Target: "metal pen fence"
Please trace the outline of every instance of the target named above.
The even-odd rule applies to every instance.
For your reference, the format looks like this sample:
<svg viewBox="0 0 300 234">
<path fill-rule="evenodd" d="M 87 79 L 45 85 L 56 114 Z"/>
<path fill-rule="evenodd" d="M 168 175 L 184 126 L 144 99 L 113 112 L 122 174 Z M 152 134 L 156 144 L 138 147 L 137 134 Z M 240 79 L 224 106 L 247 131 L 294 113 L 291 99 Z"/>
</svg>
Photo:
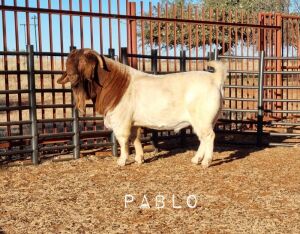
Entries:
<svg viewBox="0 0 300 234">
<path fill-rule="evenodd" d="M 31 155 L 32 163 L 37 164 L 40 160 L 42 154 L 45 158 L 49 152 L 55 152 L 59 154 L 73 151 L 72 158 L 80 158 L 80 149 L 103 147 L 111 147 L 112 154 L 116 156 L 118 152 L 118 148 L 116 140 L 111 131 L 106 129 L 85 131 L 84 128 L 86 121 L 102 121 L 98 124 L 103 128 L 103 118 L 100 116 L 80 116 L 72 103 L 68 104 L 37 104 L 36 98 L 41 90 L 37 88 L 35 83 L 36 75 L 43 73 L 62 74 L 62 71 L 43 71 L 35 69 L 35 55 L 43 56 L 43 53 L 37 53 L 33 51 L 33 46 L 27 46 L 27 52 L 1 52 L 0 55 L 21 56 L 27 56 L 27 70 L 19 71 L 1 71 L 1 74 L 24 74 L 28 76 L 28 89 L 12 90 L 1 90 L 0 94 L 28 94 L 29 99 L 28 105 L 9 107 L 11 106 L 0 107 L 0 112 L 23 110 L 29 110 L 29 121 L 17 121 L 1 123 L 1 126 L 26 125 L 30 125 L 30 131 L 19 135 L 3 136 L 0 137 L 0 142 L 5 142 L 9 145 L 0 152 L 1 157 L 7 157 L 19 155 Z M 151 73 L 156 74 L 165 74 L 165 72 L 159 73 L 157 68 L 160 59 L 166 59 L 170 58 L 179 60 L 180 72 L 185 72 L 187 64 L 189 60 L 200 60 L 205 61 L 213 59 L 254 59 L 259 61 L 259 70 L 250 72 L 257 75 L 257 86 L 252 86 L 238 85 L 230 83 L 230 74 L 241 73 L 248 73 L 237 70 L 229 70 L 229 83 L 225 84 L 224 88 L 225 90 L 224 105 L 222 115 L 216 127 L 216 132 L 229 134 L 254 135 L 254 142 L 244 142 L 245 144 L 254 144 L 258 146 L 267 145 L 282 145 L 282 143 L 270 142 L 269 138 L 264 140 L 264 136 L 292 138 L 299 137 L 300 133 L 289 132 L 285 133 L 266 131 L 264 127 L 276 126 L 281 125 L 296 127 L 300 126 L 300 123 L 290 123 L 286 121 L 265 121 L 266 113 L 279 114 L 299 114 L 300 111 L 287 109 L 281 110 L 276 110 L 268 109 L 268 102 L 300 102 L 299 99 L 275 99 L 265 98 L 264 90 L 275 89 L 288 90 L 295 89 L 300 90 L 300 86 L 269 86 L 264 84 L 265 75 L 278 73 L 273 71 L 265 71 L 265 64 L 266 60 L 284 59 L 290 59 L 294 60 L 299 58 L 294 57 L 285 58 L 265 57 L 263 50 L 259 57 L 235 56 L 218 56 L 216 50 L 214 53 L 210 53 L 207 57 L 187 58 L 185 51 L 181 51 L 180 56 L 175 57 L 169 56 L 158 56 L 157 50 L 152 50 L 150 55 L 128 54 L 127 48 L 122 48 L 121 53 L 121 62 L 127 64 L 130 58 L 147 59 L 151 59 Z M 149 131 L 145 131 L 144 139 L 152 142 L 155 147 L 158 147 L 158 141 L 163 139 L 176 137 L 180 139 L 181 145 L 185 145 L 186 137 L 192 136 L 192 129 L 187 130 L 183 129 L 179 135 L 164 131 L 163 132 L 151 131 L 149 137 Z M 72 117 L 59 119 L 37 119 L 37 111 L 42 108 L 72 108 Z M 50 134 L 44 133 L 37 125 L 56 121 L 58 127 L 68 122 L 72 123 L 68 131 L 63 131 Z M 247 89 L 255 90 L 256 98 L 244 98 L 232 97 L 230 92 L 225 92 L 232 88 Z M 247 101 L 256 103 L 256 108 L 250 109 L 234 108 L 226 106 L 226 101 Z M 71 89 L 64 87 L 60 89 L 52 89 L 48 91 L 56 93 L 66 92 L 71 94 Z M 244 113 L 251 113 L 252 119 L 250 120 L 238 119 L 236 113 L 241 115 Z M 285 75 L 300 74 L 299 71 L 277 72 Z M 101 138 L 99 142 L 83 142 L 90 138 L 96 139 Z M 108 56 L 114 58 L 114 49 L 109 49 Z M 232 142 L 228 141 L 228 143 L 238 144 L 243 142 Z M 69 54 L 65 53 L 56 55 L 65 56 Z M 50 146 L 45 146 L 45 144 L 53 144 Z M 236 126 L 233 130 L 232 124 Z M 231 114 L 226 116 L 226 112 Z M 107 138 L 103 142 L 103 137 Z"/>
<path fill-rule="evenodd" d="M 257 132 L 263 132 L 262 137 L 263 143 L 276 144 L 298 144 L 299 124 L 300 74 L 300 36 L 299 32 L 300 17 L 275 13 L 247 14 L 243 12 L 227 12 L 223 9 L 205 9 L 190 5 L 187 9 L 171 4 L 148 4 L 116 0 L 116 5 L 107 0 L 107 10 L 103 1 L 68 1 L 67 7 L 60 1 L 31 1 L 25 0 L 23 5 L 15 0 L 10 2 L 2 0 L 0 6 L 1 17 L 0 45 L 2 49 L 0 61 L 0 151 L 1 161 L 11 160 L 29 156 L 37 150 L 31 146 L 33 136 L 37 130 L 38 140 L 38 151 L 43 158 L 55 151 L 59 153 L 75 152 L 72 157 L 79 158 L 81 149 L 114 146 L 113 154 L 117 155 L 116 140 L 110 131 L 104 128 L 102 116 L 97 116 L 92 104 L 87 105 L 87 116 L 80 116 L 74 111 L 70 87 L 61 87 L 56 85 L 56 80 L 64 68 L 69 46 L 81 48 L 87 47 L 97 50 L 102 54 L 106 52 L 112 57 L 128 60 L 129 65 L 144 71 L 162 74 L 182 71 L 201 70 L 206 67 L 207 53 L 213 52 L 216 47 L 219 51 L 219 58 L 228 60 L 229 68 L 229 76 L 226 83 L 222 115 L 216 129 L 220 135 L 224 133 L 226 142 L 234 142 L 243 139 L 245 144 L 262 142 L 257 137 Z M 25 37 L 27 44 L 34 44 L 33 35 L 30 31 L 30 18 L 36 16 L 37 21 L 36 46 L 31 59 L 28 50 L 22 53 L 22 33 L 19 23 L 24 23 Z M 156 145 L 159 139 L 177 137 L 172 133 L 158 133 L 148 134 L 144 139 Z M 35 78 L 35 100 L 31 98 L 30 86 L 34 86 L 32 80 L 28 80 L 29 75 Z M 36 100 L 36 120 L 32 120 L 31 105 Z M 259 98 L 263 98 L 261 113 L 258 115 Z M 227 137 L 227 133 L 244 136 L 239 138 Z M 258 51 L 264 51 L 263 70 L 260 55 Z M 127 58 L 121 50 L 125 45 L 128 49 Z M 184 130 L 181 135 L 182 145 L 186 139 Z M 32 123 L 36 121 L 37 129 L 32 129 Z M 259 79 L 261 68 L 264 80 Z M 261 81 L 264 88 L 258 88 Z M 192 132 L 187 130 L 187 137 Z M 117 9 L 112 9 L 113 4 Z"/>
</svg>

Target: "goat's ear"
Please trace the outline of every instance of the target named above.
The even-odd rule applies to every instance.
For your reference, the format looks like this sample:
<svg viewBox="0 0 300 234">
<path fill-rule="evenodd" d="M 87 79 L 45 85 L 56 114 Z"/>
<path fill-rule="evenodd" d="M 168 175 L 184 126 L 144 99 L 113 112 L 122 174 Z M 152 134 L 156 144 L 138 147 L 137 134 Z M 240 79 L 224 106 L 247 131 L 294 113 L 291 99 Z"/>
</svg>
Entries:
<svg viewBox="0 0 300 234">
<path fill-rule="evenodd" d="M 105 59 L 105 57 L 101 55 L 99 55 L 96 51 L 90 50 L 86 50 L 85 52 L 84 50 L 84 55 L 88 58 L 94 58 L 94 59 L 96 58 L 98 62 L 98 68 L 104 69 L 105 71 L 110 72 L 110 71 L 107 66 Z"/>
<path fill-rule="evenodd" d="M 94 56 L 89 55 L 84 52 L 84 54 L 79 57 L 78 66 L 78 71 L 83 78 L 89 81 L 95 80 L 94 79 L 95 69 L 98 64 L 97 58 Z"/>
<path fill-rule="evenodd" d="M 57 81 L 58 84 L 64 84 L 68 82 L 70 82 L 69 75 L 68 77 L 67 72 L 64 72 L 64 73 Z"/>
</svg>

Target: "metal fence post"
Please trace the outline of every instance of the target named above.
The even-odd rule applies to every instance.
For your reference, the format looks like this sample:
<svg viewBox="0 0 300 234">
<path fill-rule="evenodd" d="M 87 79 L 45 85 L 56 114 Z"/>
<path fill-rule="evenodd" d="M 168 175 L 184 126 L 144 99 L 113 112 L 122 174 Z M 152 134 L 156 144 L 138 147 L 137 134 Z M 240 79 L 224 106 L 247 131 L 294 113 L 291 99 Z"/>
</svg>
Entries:
<svg viewBox="0 0 300 234">
<path fill-rule="evenodd" d="M 34 64 L 34 56 L 33 51 L 34 53 L 33 45 L 27 45 L 27 50 L 28 54 L 27 61 L 27 66 L 29 75 L 28 76 L 29 97 L 30 107 L 30 111 L 31 129 L 32 141 L 31 139 L 32 153 L 32 163 L 36 165 L 37 164 L 39 163 L 38 142 L 37 118 L 36 105 L 36 98 L 35 85 Z"/>
<path fill-rule="evenodd" d="M 112 152 L 113 156 L 117 157 L 118 155 L 118 147 L 116 138 L 113 132 L 111 134 L 112 150 Z M 108 50 L 108 54 L 111 59 L 114 59 L 115 57 L 115 50 L 113 48 L 109 48 Z"/>
<path fill-rule="evenodd" d="M 121 49 L 120 62 L 124 64 L 128 65 L 127 47 L 122 47 Z"/>
<path fill-rule="evenodd" d="M 180 53 L 180 72 L 186 72 L 186 52 L 185 50 L 181 50 Z M 182 147 L 186 145 L 186 129 L 182 129 L 181 131 L 180 129 L 180 143 Z"/>
<path fill-rule="evenodd" d="M 208 57 L 209 61 L 214 60 L 218 60 L 218 50 L 216 49 L 215 48 L 213 52 L 208 52 Z"/>
<path fill-rule="evenodd" d="M 263 130 L 263 125 L 264 105 L 263 101 L 264 87 L 263 88 L 264 80 L 264 53 L 263 49 L 260 53 L 259 68 L 258 87 L 258 103 L 257 122 L 257 146 L 262 146 Z"/>
<path fill-rule="evenodd" d="M 157 49 L 152 49 L 151 52 L 151 70 L 154 75 L 157 75 L 157 64 L 158 60 L 157 57 L 158 53 Z M 154 130 L 152 132 L 152 143 L 155 148 L 155 151 L 158 152 L 158 132 Z M 156 98 L 160 98 L 158 97 L 153 97 Z"/>
<path fill-rule="evenodd" d="M 73 133 L 73 147 L 74 145 L 73 155 L 74 159 L 76 159 L 80 158 L 80 143 L 79 126 L 79 115 L 74 98 L 73 93 L 72 94 L 72 100 L 73 106 L 72 111 L 73 123 L 72 127 Z M 76 47 L 72 46 L 70 47 L 70 51 L 72 51 L 74 49 L 76 49 Z"/>
</svg>

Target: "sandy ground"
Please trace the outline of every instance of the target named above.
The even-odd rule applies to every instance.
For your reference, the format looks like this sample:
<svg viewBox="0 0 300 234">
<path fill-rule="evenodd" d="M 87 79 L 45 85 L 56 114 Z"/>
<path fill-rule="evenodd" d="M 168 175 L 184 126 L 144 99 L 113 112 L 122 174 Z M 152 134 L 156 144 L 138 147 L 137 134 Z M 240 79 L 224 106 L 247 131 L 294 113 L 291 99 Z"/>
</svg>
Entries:
<svg viewBox="0 0 300 234">
<path fill-rule="evenodd" d="M 116 158 L 103 154 L 88 156 L 75 161 L 57 162 L 47 161 L 38 166 L 4 167 L 0 168 L 0 233 L 122 233 L 126 232 L 187 233 L 300 233 L 300 148 L 279 148 L 253 149 L 226 147 L 216 147 L 214 160 L 211 167 L 205 170 L 190 163 L 190 159 L 194 153 L 194 149 L 163 151 L 157 155 L 146 153 L 146 163 L 140 166 L 133 162 L 133 156 L 126 167 L 121 168 L 116 165 Z M 188 208 L 186 201 L 188 195 L 197 195 L 197 208 Z M 156 208 L 155 197 L 162 194 L 165 198 L 165 207 L 160 209 Z M 134 196 L 135 200 L 125 208 L 124 198 L 127 193 Z M 144 194 L 151 208 L 140 209 L 142 203 Z M 177 209 L 173 208 L 172 194 L 176 205 L 182 207 Z M 196 200 L 189 200 L 193 206 Z"/>
</svg>

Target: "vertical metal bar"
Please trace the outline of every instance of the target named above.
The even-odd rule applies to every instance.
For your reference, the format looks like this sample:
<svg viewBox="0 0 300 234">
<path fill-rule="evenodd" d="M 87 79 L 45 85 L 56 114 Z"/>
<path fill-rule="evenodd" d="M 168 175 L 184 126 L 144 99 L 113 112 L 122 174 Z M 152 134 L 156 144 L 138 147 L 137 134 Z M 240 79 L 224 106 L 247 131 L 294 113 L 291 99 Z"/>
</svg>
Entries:
<svg viewBox="0 0 300 234">
<path fill-rule="evenodd" d="M 261 51 L 260 54 L 259 67 L 259 71 L 258 90 L 258 103 L 257 122 L 257 146 L 262 146 L 263 128 L 263 123 L 264 107 L 263 98 L 264 100 L 263 94 L 264 96 L 264 87 L 263 89 L 264 81 L 264 51 Z"/>
<path fill-rule="evenodd" d="M 42 14 L 38 13 L 38 31 L 39 47 L 39 51 L 42 52 L 43 50 L 43 44 L 41 31 L 42 31 L 41 15 Z M 39 66 L 40 70 L 42 70 L 44 69 L 43 56 L 40 56 L 39 59 Z M 41 89 L 44 89 L 44 75 L 42 74 L 40 74 L 40 85 Z M 40 99 L 41 104 L 44 105 L 44 92 L 41 92 Z M 43 119 L 45 119 L 45 110 L 43 107 L 41 110 L 41 114 L 40 118 Z M 42 128 L 42 132 L 45 133 L 46 133 L 46 131 L 45 124 L 43 123 L 41 124 Z M 37 3 L 37 7 L 39 10 L 40 6 L 40 1 L 38 1 Z"/>
<path fill-rule="evenodd" d="M 177 54 L 177 24 L 175 20 L 174 23 L 174 31 L 173 29 L 174 33 L 174 55 L 176 58 Z M 173 18 L 177 18 L 177 9 L 176 4 L 173 4 Z M 174 60 L 174 70 L 177 71 L 177 62 L 178 61 Z"/>
<path fill-rule="evenodd" d="M 153 28 L 152 21 L 150 21 L 150 47 L 152 51 L 153 48 Z M 149 16 L 152 17 L 152 2 L 149 2 Z"/>
<path fill-rule="evenodd" d="M 6 15 L 6 11 L 3 11 L 2 9 L 2 20 L 3 34 L 2 32 L 3 40 L 3 50 L 6 51 L 7 51 L 7 30 Z M 5 79 L 5 90 L 9 90 L 9 76 L 6 74 L 4 75 Z M 4 70 L 8 70 L 8 60 L 7 55 L 5 55 L 3 56 L 4 60 Z M 10 105 L 9 94 L 6 94 L 5 97 L 5 102 L 6 106 L 8 106 Z M 10 112 L 8 109 L 6 113 L 7 122 L 10 122 Z M 10 136 L 11 134 L 11 127 L 9 124 L 7 127 L 7 135 Z M 5 1 L 3 3 L 5 6 Z"/>
<path fill-rule="evenodd" d="M 128 37 L 127 46 L 130 54 L 137 54 L 137 24 L 136 20 L 129 20 L 127 25 L 128 25 L 127 31 L 128 35 Z M 134 2 L 129 2 L 127 6 L 127 15 L 134 16 L 136 16 L 136 3 Z M 131 58 L 130 61 L 130 65 L 135 68 L 137 68 L 137 58 Z"/>
<path fill-rule="evenodd" d="M 81 48 L 84 48 L 84 40 L 83 25 L 83 18 L 84 17 L 80 16 L 80 36 L 81 44 Z M 83 11 L 82 4 L 82 0 L 79 0 L 79 11 L 81 12 Z"/>
<path fill-rule="evenodd" d="M 158 42 L 158 55 L 161 56 L 161 25 L 160 20 L 158 23 L 157 21 L 158 27 L 158 34 L 157 36 L 158 40 L 157 44 Z M 161 16 L 161 6 L 159 1 L 157 4 L 157 17 L 160 18 Z M 158 70 L 161 71 L 161 58 L 158 62 L 159 67 Z"/>
<path fill-rule="evenodd" d="M 191 50 L 192 52 L 192 40 L 191 36 L 192 32 L 192 27 L 191 29 L 192 25 L 190 24 L 189 23 L 188 29 L 189 45 L 189 57 L 193 56 L 192 55 Z M 191 6 L 189 3 L 188 8 L 188 19 L 191 19 Z M 191 71 L 192 70 L 191 61 L 190 59 L 189 61 L 189 71 Z"/>
<path fill-rule="evenodd" d="M 145 34 L 144 30 L 145 26 L 144 20 L 141 20 L 141 37 L 142 51 L 142 55 L 145 55 L 145 44 L 144 39 L 145 41 Z M 144 8 L 143 1 L 140 2 L 141 12 L 141 16 L 144 16 Z M 145 63 L 145 59 L 143 57 L 142 60 L 142 70 L 145 71 L 146 67 Z"/>
<path fill-rule="evenodd" d="M 93 29 L 93 18 L 94 17 L 90 16 L 90 32 L 91 38 L 90 36 L 91 42 L 91 49 L 94 49 L 94 44 Z M 93 1 L 91 0 L 89 2 L 89 10 L 92 14 L 93 5 Z"/>
<path fill-rule="evenodd" d="M 118 20 L 118 52 L 120 58 L 121 55 L 121 40 L 122 40 L 121 36 L 121 32 L 120 19 L 118 18 L 117 22 Z M 117 14 L 120 15 L 120 0 L 117 0 Z"/>
<path fill-rule="evenodd" d="M 102 21 L 102 17 L 99 17 L 99 26 L 100 42 L 100 52 L 102 55 L 104 50 L 103 47 L 103 34 Z M 101 15 L 102 11 L 102 0 L 99 0 L 99 12 Z"/>
<path fill-rule="evenodd" d="M 186 52 L 185 50 L 181 50 L 180 53 L 180 72 L 185 72 L 186 70 Z M 180 143 L 182 147 L 186 145 L 186 130 L 185 128 L 181 130 L 180 131 Z"/>
<path fill-rule="evenodd" d="M 73 93 L 72 94 L 72 104 L 73 102 L 72 113 L 73 121 L 72 130 L 74 134 L 73 137 L 73 147 L 74 145 L 73 154 L 73 158 L 76 159 L 80 158 L 80 143 L 79 126 L 79 115 L 74 98 Z M 76 49 L 76 47 L 72 46 L 70 46 L 70 51 L 73 51 L 71 50 Z"/>
<path fill-rule="evenodd" d="M 50 48 L 50 52 L 53 52 L 53 32 L 52 19 L 52 15 L 53 14 L 49 13 L 49 38 Z M 50 56 L 50 68 L 52 72 L 54 69 L 54 60 L 53 56 Z M 54 76 L 52 73 L 51 78 L 51 86 L 54 90 L 55 86 Z M 52 95 L 52 103 L 55 104 L 56 102 L 55 93 L 53 90 Z M 57 133 L 57 126 L 55 122 L 53 122 L 53 132 Z M 54 107 L 52 110 L 53 115 L 53 119 L 57 118 L 56 117 L 56 110 Z M 51 0 L 48 0 L 48 9 L 52 10 L 51 9 L 52 7 L 51 4 Z"/>
<path fill-rule="evenodd" d="M 169 24 L 170 23 L 166 22 L 166 55 L 169 56 Z M 165 17 L 168 18 L 168 2 L 167 0 L 165 7 L 166 10 L 165 13 L 166 14 Z M 169 59 L 166 60 L 167 66 L 167 72 L 169 72 Z"/>
<path fill-rule="evenodd" d="M 158 53 L 157 49 L 152 49 L 151 52 L 151 70 L 154 75 L 158 74 L 157 73 L 157 57 Z M 156 152 L 158 152 L 158 132 L 154 130 L 152 132 L 152 143 L 154 147 Z"/>
<path fill-rule="evenodd" d="M 112 48 L 112 27 L 111 18 L 107 19 L 109 20 L 109 47 Z M 111 14 L 111 0 L 108 0 L 108 13 Z"/>
<path fill-rule="evenodd" d="M 124 64 L 128 65 L 127 49 L 127 47 L 122 47 L 121 49 L 121 53 L 120 62 Z"/>
<path fill-rule="evenodd" d="M 276 33 L 276 57 L 281 57 L 282 55 L 282 37 L 283 27 L 281 30 L 277 30 Z M 283 85 L 282 74 L 277 74 L 276 77 L 276 84 L 277 86 L 281 86 Z M 277 60 L 276 63 L 276 71 L 281 72 L 282 70 L 283 61 L 281 60 Z M 276 25 L 282 27 L 282 17 L 280 14 L 276 14 Z M 282 89 L 278 89 L 278 90 L 274 90 L 273 92 L 275 91 L 275 98 L 278 99 L 282 99 Z M 276 108 L 277 110 L 281 110 L 283 109 L 282 102 L 277 102 L 276 104 Z M 280 115 L 276 117 L 282 117 L 282 114 L 278 114 Z"/>
<path fill-rule="evenodd" d="M 62 54 L 64 52 L 63 37 L 64 39 L 63 22 L 62 14 L 59 14 L 60 28 L 60 49 Z M 61 65 L 61 69 L 64 70 L 64 58 L 62 55 L 60 59 Z M 66 94 L 64 91 L 62 94 L 62 99 L 64 105 L 66 102 Z M 64 122 L 63 129 L 64 132 L 67 132 L 67 126 L 66 122 Z M 66 108 L 63 108 L 63 117 L 66 118 Z M 59 1 L 59 9 L 62 10 L 62 1 Z"/>
<path fill-rule="evenodd" d="M 18 22 L 18 16 L 17 11 L 14 11 L 14 19 L 15 23 L 14 27 L 15 31 L 15 39 L 16 51 L 19 51 L 19 39 Z M 20 56 L 18 55 L 16 55 L 16 65 L 17 71 L 20 71 Z M 17 87 L 20 91 L 21 87 L 21 78 L 20 74 L 17 74 Z M 18 94 L 18 105 L 21 106 L 22 100 L 22 95 L 20 94 Z M 18 125 L 19 130 L 19 134 L 22 135 L 23 135 L 23 125 L 19 124 L 21 125 Z M 19 110 L 18 117 L 21 122 L 23 118 L 22 115 L 22 110 Z M 17 6 L 17 0 L 14 0 L 14 6 Z"/>
<path fill-rule="evenodd" d="M 199 35 L 198 31 L 199 29 L 199 25 L 197 24 L 195 25 L 196 29 L 196 42 L 195 47 L 196 45 L 195 49 L 196 47 L 196 56 L 198 59 L 199 54 L 198 56 L 199 42 Z M 195 20 L 198 20 L 198 14 L 199 14 L 198 10 L 198 6 L 196 6 L 195 9 Z M 200 69 L 199 68 L 198 65 L 199 67 L 199 60 L 196 60 L 196 70 Z"/>
<path fill-rule="evenodd" d="M 32 162 L 34 165 L 38 164 L 39 160 L 38 149 L 38 139 L 37 122 L 36 101 L 35 83 L 34 66 L 34 64 L 33 45 L 27 45 L 27 49 L 28 55 L 27 59 L 28 77 L 29 97 L 30 107 L 30 111 L 31 129 L 32 141 L 31 139 L 32 155 Z"/>
<path fill-rule="evenodd" d="M 74 16 L 70 15 L 70 43 L 72 48 L 74 45 L 73 29 L 73 17 Z M 72 7 L 73 1 L 71 0 L 69 0 L 69 10 L 72 11 L 73 7 L 73 5 Z M 101 34 L 100 37 L 101 39 Z"/>
<path fill-rule="evenodd" d="M 112 131 L 111 136 L 112 148 L 112 152 L 113 156 L 117 157 L 118 155 L 118 149 L 117 140 L 114 133 Z M 115 50 L 113 48 L 109 48 L 108 50 L 108 54 L 111 59 L 115 59 Z M 123 58 L 123 56 L 125 55 L 121 54 L 122 58 Z M 127 50 L 126 51 L 127 53 Z"/>
</svg>

